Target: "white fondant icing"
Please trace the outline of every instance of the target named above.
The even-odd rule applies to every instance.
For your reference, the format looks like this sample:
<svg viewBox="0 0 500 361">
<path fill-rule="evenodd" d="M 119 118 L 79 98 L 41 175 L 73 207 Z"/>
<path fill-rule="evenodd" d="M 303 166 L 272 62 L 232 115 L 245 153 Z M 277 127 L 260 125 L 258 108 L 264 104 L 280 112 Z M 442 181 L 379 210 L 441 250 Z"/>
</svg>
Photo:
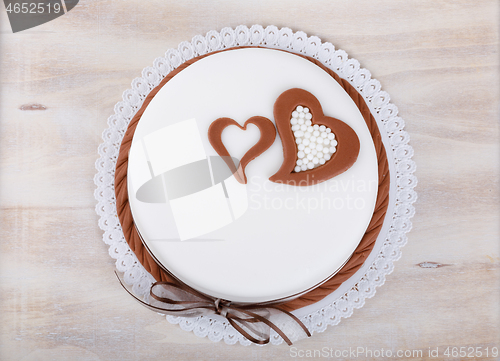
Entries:
<svg viewBox="0 0 500 361">
<path fill-rule="evenodd" d="M 172 209 L 175 222 L 181 241 L 190 239 L 201 236 L 223 227 L 232 222 L 231 212 L 228 206 L 222 183 L 217 184 L 217 185 L 181 198 L 174 199 L 169 202 Z"/>
<path fill-rule="evenodd" d="M 143 142 L 147 152 L 154 175 L 159 175 L 167 171 L 177 168 L 182 165 L 206 158 L 195 118 L 175 123 L 151 133 L 144 137 Z M 168 118 L 168 113 L 163 116 Z M 167 119 L 164 123 L 169 124 Z M 168 154 L 173 156 L 164 156 Z"/>
<path fill-rule="evenodd" d="M 210 157 L 216 155 L 208 140 L 207 131 L 211 122 L 220 117 L 231 117 L 242 125 L 249 117 L 257 115 L 266 117 L 273 121 L 273 103 L 282 92 L 291 88 L 302 88 L 314 94 L 321 103 L 325 115 L 340 119 L 353 128 L 361 142 L 359 158 L 348 171 L 319 185 L 307 187 L 295 187 L 272 183 L 267 179 L 278 170 L 283 160 L 283 151 L 279 137 L 269 149 L 246 167 L 248 183 L 245 187 L 246 197 L 240 192 L 235 197 L 227 187 L 227 204 L 232 218 L 227 225 L 181 243 L 171 203 L 159 205 L 140 202 L 135 196 L 136 187 L 129 187 L 129 198 L 136 225 L 155 257 L 177 277 L 194 288 L 220 298 L 244 302 L 262 302 L 290 296 L 304 291 L 323 281 L 344 264 L 358 244 L 371 218 L 376 198 L 378 174 L 376 154 L 370 134 L 356 105 L 335 80 L 320 68 L 304 59 L 289 53 L 267 49 L 239 49 L 211 55 L 187 67 L 170 80 L 158 93 L 146 109 L 136 130 L 132 147 L 141 146 L 142 140 L 153 132 L 186 119 L 195 119 L 205 154 Z M 236 137 L 229 137 L 229 128 L 223 134 L 222 138 L 230 154 L 243 154 L 248 147 L 242 150 L 242 142 Z M 136 178 L 134 172 L 145 172 L 137 157 L 129 160 L 129 180 Z M 245 140 L 252 145 L 259 139 L 257 131 Z M 155 213 L 160 207 L 166 219 L 162 222 Z M 220 201 L 217 213 L 225 214 L 225 209 Z M 161 157 L 177 157 L 175 153 L 164 153 Z M 236 186 L 232 181 L 223 182 Z M 189 222 L 182 226 L 189 228 Z"/>
</svg>

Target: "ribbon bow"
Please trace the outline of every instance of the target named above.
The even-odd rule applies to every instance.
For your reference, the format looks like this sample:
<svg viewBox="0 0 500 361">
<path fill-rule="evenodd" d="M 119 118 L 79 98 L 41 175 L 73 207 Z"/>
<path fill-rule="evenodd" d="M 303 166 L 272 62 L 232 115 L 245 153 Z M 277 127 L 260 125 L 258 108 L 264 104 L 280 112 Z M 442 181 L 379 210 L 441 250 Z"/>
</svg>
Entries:
<svg viewBox="0 0 500 361">
<path fill-rule="evenodd" d="M 269 304 L 252 304 L 240 305 L 218 298 L 214 298 L 201 293 L 183 284 L 177 284 L 169 282 L 155 282 L 150 289 L 151 303 L 147 303 L 141 300 L 129 291 L 115 272 L 118 279 L 123 288 L 133 297 L 144 306 L 156 312 L 183 317 L 197 317 L 203 315 L 217 314 L 225 318 L 236 330 L 250 341 L 257 344 L 267 344 L 270 340 L 270 329 L 276 331 L 288 345 L 292 345 L 291 337 L 295 340 L 311 335 L 307 328 L 296 316 L 285 310 L 279 308 L 279 303 Z"/>
</svg>

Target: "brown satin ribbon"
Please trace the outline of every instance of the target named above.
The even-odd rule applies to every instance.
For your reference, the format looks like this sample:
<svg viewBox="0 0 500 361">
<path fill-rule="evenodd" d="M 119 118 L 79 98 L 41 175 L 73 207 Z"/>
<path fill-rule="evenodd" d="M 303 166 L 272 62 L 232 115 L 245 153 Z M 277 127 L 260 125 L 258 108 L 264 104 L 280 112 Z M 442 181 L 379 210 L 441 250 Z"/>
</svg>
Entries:
<svg viewBox="0 0 500 361">
<path fill-rule="evenodd" d="M 150 296 L 161 304 L 161 307 L 144 302 L 134 295 L 123 283 L 115 270 L 115 274 L 123 288 L 137 301 L 146 307 L 156 312 L 183 317 L 197 317 L 201 315 L 217 314 L 227 319 L 230 324 L 241 334 L 250 341 L 257 344 L 267 344 L 270 340 L 270 329 L 273 329 L 289 346 L 293 344 L 288 336 L 274 323 L 270 319 L 273 311 L 292 319 L 300 327 L 307 337 L 312 336 L 307 328 L 296 316 L 289 312 L 280 308 L 278 304 L 271 304 L 264 306 L 257 304 L 241 305 L 237 305 L 223 299 L 210 297 L 199 292 L 183 284 L 178 284 L 170 282 L 155 282 L 150 289 Z M 154 291 L 156 287 L 161 287 L 173 296 L 168 297 L 164 297 L 157 295 Z"/>
</svg>

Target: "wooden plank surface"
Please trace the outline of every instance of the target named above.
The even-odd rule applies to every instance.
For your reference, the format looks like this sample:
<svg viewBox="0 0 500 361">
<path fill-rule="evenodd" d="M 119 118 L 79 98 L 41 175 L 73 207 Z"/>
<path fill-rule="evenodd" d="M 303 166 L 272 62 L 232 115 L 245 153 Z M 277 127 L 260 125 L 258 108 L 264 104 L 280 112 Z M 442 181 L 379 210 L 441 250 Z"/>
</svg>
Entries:
<svg viewBox="0 0 500 361">
<path fill-rule="evenodd" d="M 32 29 L 12 35 L 5 10 L 1 10 L 0 187 L 1 226 L 0 281 L 0 360 L 116 360 L 197 359 L 250 360 L 300 358 L 298 352 L 328 348 L 339 350 L 360 347 L 376 350 L 423 350 L 423 357 L 406 357 L 400 359 L 428 359 L 428 349 L 440 349 L 440 360 L 447 346 L 500 347 L 499 241 L 498 2 L 490 0 L 424 1 L 367 0 L 353 1 L 184 1 L 80 0 L 76 8 L 61 18 Z M 361 62 L 390 94 L 406 124 L 415 152 L 419 178 L 417 210 L 408 244 L 384 286 L 360 309 L 338 325 L 290 347 L 246 347 L 214 343 L 181 330 L 124 295 L 113 274 L 114 264 L 101 237 L 94 208 L 94 164 L 106 121 L 132 79 L 169 48 L 213 29 L 256 24 L 292 27 L 331 42 Z M 25 110 L 34 104 L 42 105 L 39 110 Z M 330 359 L 354 359 L 350 356 Z"/>
</svg>

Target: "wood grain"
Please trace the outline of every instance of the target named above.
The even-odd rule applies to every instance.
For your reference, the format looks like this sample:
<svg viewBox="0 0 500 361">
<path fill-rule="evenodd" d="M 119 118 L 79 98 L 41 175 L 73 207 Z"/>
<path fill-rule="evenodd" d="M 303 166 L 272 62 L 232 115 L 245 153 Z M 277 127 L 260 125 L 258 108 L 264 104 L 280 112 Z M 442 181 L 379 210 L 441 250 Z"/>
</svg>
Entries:
<svg viewBox="0 0 500 361">
<path fill-rule="evenodd" d="M 183 331 L 126 297 L 113 276 L 114 263 L 107 252 L 94 210 L 93 181 L 98 145 L 108 117 L 133 79 L 167 49 L 210 30 L 242 24 L 288 26 L 333 43 L 361 62 L 380 81 L 405 120 L 417 162 L 419 200 L 410 238 L 396 267 L 376 296 L 338 325 L 296 344 L 296 351 L 357 347 L 392 350 L 421 349 L 424 356 L 404 359 L 428 359 L 428 348 L 444 351 L 447 346 L 500 347 L 499 163 L 498 90 L 498 2 L 490 0 L 424 1 L 355 1 L 183 1 L 83 0 L 67 15 L 38 27 L 12 35 L 5 10 L 1 11 L 0 185 L 1 235 L 0 272 L 0 360 L 100 360 L 207 359 L 234 360 L 289 359 L 293 356 L 289 347 L 246 347 L 214 343 Z"/>
</svg>

